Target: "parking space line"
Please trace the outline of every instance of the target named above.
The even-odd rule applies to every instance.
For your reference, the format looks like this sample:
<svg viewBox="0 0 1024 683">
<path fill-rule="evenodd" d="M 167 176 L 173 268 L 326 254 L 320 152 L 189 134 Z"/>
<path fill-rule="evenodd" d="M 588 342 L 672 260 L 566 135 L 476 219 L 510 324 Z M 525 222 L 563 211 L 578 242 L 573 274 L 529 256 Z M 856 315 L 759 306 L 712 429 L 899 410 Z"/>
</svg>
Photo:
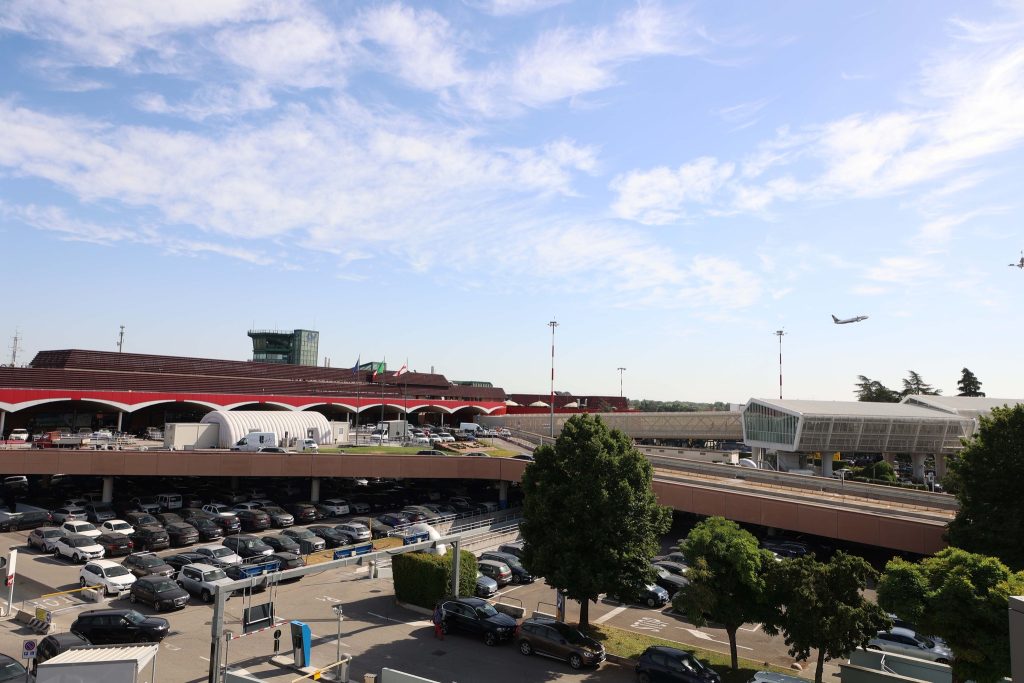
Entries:
<svg viewBox="0 0 1024 683">
<path fill-rule="evenodd" d="M 411 621 L 411 622 L 393 618 L 382 615 L 372 612 L 366 612 L 371 616 L 381 619 L 398 623 L 402 623 L 408 625 L 413 625 L 417 626 L 424 625 L 430 625 L 431 622 L 424 620 Z"/>
<path fill-rule="evenodd" d="M 594 620 L 593 623 L 598 624 L 602 624 L 610 619 L 626 610 L 628 608 L 626 605 L 622 605 L 613 609 L 600 617 Z"/>
</svg>

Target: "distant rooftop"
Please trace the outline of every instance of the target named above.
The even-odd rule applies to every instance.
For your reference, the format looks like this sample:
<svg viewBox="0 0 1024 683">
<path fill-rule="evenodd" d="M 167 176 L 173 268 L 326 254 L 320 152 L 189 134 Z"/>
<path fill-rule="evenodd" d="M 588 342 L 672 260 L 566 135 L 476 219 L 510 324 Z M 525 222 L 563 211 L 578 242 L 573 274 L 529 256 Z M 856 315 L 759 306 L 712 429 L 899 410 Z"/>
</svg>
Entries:
<svg viewBox="0 0 1024 683">
<path fill-rule="evenodd" d="M 903 418 L 932 418 L 941 417 L 935 409 L 908 403 L 863 402 L 857 401 L 829 401 L 778 399 L 760 399 L 750 399 L 760 404 L 771 406 L 781 410 L 804 416 L 831 416 Z"/>
</svg>

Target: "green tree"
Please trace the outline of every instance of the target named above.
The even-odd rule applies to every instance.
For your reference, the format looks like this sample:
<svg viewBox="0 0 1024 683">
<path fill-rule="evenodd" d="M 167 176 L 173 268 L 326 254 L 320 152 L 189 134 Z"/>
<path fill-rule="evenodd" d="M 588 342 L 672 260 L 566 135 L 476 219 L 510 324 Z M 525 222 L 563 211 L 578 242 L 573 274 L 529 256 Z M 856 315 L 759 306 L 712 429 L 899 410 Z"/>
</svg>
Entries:
<svg viewBox="0 0 1024 683">
<path fill-rule="evenodd" d="M 903 380 L 903 390 L 900 397 L 919 394 L 924 395 L 940 395 L 942 391 L 934 388 L 925 382 L 917 372 L 910 370 L 907 378 Z"/>
<path fill-rule="evenodd" d="M 982 384 L 973 373 L 966 366 L 962 371 L 961 379 L 956 383 L 960 393 L 957 396 L 984 397 L 985 393 L 981 391 Z"/>
<path fill-rule="evenodd" d="M 745 623 L 762 621 L 766 613 L 767 589 L 765 578 L 767 566 L 774 563 L 773 554 L 760 548 L 757 539 L 734 522 L 720 517 L 711 517 L 697 525 L 680 544 L 690 568 L 687 573 L 688 585 L 680 589 L 673 598 L 673 607 L 686 615 L 690 621 L 699 627 L 711 621 L 723 625 L 729 637 L 732 669 L 738 669 L 736 638 L 737 629 Z"/>
<path fill-rule="evenodd" d="M 918 563 L 895 559 L 889 562 L 878 586 L 878 605 L 917 625 L 921 631 L 944 639 L 954 654 L 951 664 L 954 683 L 971 680 L 981 683 L 992 683 L 1010 674 L 1010 652 L 1008 626 L 1008 596 L 1024 594 L 1024 573 L 1013 573 L 996 558 L 970 553 L 958 548 L 946 548 L 941 552 Z"/>
<path fill-rule="evenodd" d="M 889 482 L 894 483 L 898 480 L 892 465 L 883 460 L 869 464 L 861 468 L 855 468 L 855 475 L 869 479 Z"/>
<path fill-rule="evenodd" d="M 856 393 L 859 401 L 868 402 L 890 402 L 895 403 L 900 401 L 900 393 L 888 388 L 876 380 L 872 380 L 863 375 L 859 375 L 858 380 Z"/>
<path fill-rule="evenodd" d="M 839 551 L 825 564 L 809 556 L 776 563 L 768 580 L 774 594 L 769 603 L 775 606 L 764 625 L 764 631 L 770 635 L 783 634 L 791 656 L 799 660 L 809 659 L 812 649 L 818 650 L 814 682 L 822 683 L 824 661 L 847 656 L 852 650 L 863 646 L 881 630 L 887 628 L 891 622 L 881 608 L 863 597 L 863 591 L 878 573 L 863 559 Z"/>
<path fill-rule="evenodd" d="M 959 510 L 948 528 L 948 539 L 951 544 L 969 551 L 997 557 L 1014 570 L 1024 569 L 1024 501 L 1016 473 L 1024 459 L 1024 406 L 994 408 L 990 415 L 981 417 L 978 431 L 963 450 L 950 460 L 948 473 L 942 484 L 955 494 L 959 502 Z"/>
<path fill-rule="evenodd" d="M 659 505 L 651 488 L 653 470 L 648 460 L 634 448 L 631 439 L 619 430 L 609 430 L 599 416 L 580 414 L 569 419 L 553 447 L 546 445 L 535 450 L 535 462 L 528 465 L 523 475 L 524 521 L 520 528 L 525 544 L 524 564 L 536 575 L 544 576 L 549 585 L 566 591 L 567 596 L 581 603 L 580 626 L 588 627 L 589 602 L 608 592 L 626 594 L 655 578 L 649 560 L 659 549 L 661 536 L 671 527 L 670 509 Z"/>
</svg>

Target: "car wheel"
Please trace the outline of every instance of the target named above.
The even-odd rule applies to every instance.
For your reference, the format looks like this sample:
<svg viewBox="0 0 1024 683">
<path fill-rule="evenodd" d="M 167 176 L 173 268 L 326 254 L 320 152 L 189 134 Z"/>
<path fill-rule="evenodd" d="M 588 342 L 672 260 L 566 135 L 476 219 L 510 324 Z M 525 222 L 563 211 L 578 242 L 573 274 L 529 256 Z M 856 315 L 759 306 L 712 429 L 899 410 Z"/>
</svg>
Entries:
<svg viewBox="0 0 1024 683">
<path fill-rule="evenodd" d="M 489 631 L 484 634 L 484 641 L 485 645 L 489 646 L 493 646 L 497 643 L 497 639 L 496 635 L 492 632 Z"/>
<path fill-rule="evenodd" d="M 645 672 L 639 672 L 637 675 L 637 683 L 650 683 L 651 679 L 649 675 Z"/>
<path fill-rule="evenodd" d="M 87 582 L 86 581 L 83 576 L 83 578 L 80 578 L 80 586 L 81 588 L 85 588 L 87 586 Z"/>
<path fill-rule="evenodd" d="M 572 669 L 580 669 L 583 664 L 582 658 L 578 654 L 574 653 L 569 657 L 568 662 Z"/>
<path fill-rule="evenodd" d="M 137 643 L 149 643 L 153 641 L 148 635 L 144 634 L 139 634 L 134 641 Z"/>
<path fill-rule="evenodd" d="M 525 640 L 521 640 L 519 644 L 519 649 L 522 654 L 527 656 L 533 654 L 533 649 L 530 643 Z"/>
<path fill-rule="evenodd" d="M 202 601 L 208 603 L 212 602 L 213 597 L 209 590 L 203 589 L 201 593 L 201 597 Z"/>
<path fill-rule="evenodd" d="M 137 602 L 137 598 L 135 594 L 130 592 L 129 596 L 129 600 L 132 604 L 136 604 Z"/>
<path fill-rule="evenodd" d="M 54 547 L 53 551 L 52 551 L 55 558 L 59 559 L 61 556 L 59 549 L 56 547 Z"/>
<path fill-rule="evenodd" d="M 655 599 L 653 597 L 649 597 L 648 599 L 647 597 L 646 603 L 649 608 L 654 608 L 657 604 Z"/>
</svg>

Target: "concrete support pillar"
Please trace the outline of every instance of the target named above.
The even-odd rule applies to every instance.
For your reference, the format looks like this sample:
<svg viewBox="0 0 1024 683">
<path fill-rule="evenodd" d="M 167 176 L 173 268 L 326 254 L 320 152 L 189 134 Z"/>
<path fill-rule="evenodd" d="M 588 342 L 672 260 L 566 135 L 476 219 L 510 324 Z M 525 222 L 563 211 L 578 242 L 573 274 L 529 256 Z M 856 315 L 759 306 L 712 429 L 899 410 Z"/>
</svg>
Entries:
<svg viewBox="0 0 1024 683">
<path fill-rule="evenodd" d="M 925 477 L 924 467 L 925 459 L 925 454 L 921 453 L 911 453 L 912 471 L 912 481 L 915 483 L 924 483 Z"/>
<path fill-rule="evenodd" d="M 102 495 L 101 493 L 102 502 L 112 502 L 113 490 L 113 476 L 105 476 L 102 480 Z"/>
<path fill-rule="evenodd" d="M 831 478 L 833 471 L 833 453 L 822 453 L 821 458 L 821 476 Z"/>
<path fill-rule="evenodd" d="M 320 496 L 320 478 L 315 478 L 315 477 L 311 479 L 310 497 L 310 501 L 315 503 L 319 502 Z"/>
<path fill-rule="evenodd" d="M 1009 626 L 1011 661 L 1011 674 L 1018 681 L 1024 680 L 1024 596 L 1010 596 L 1009 601 Z"/>
<path fill-rule="evenodd" d="M 946 465 L 946 455 L 944 454 L 938 453 L 934 455 L 935 463 L 935 478 L 936 482 L 940 482 L 945 477 L 947 472 Z"/>
<path fill-rule="evenodd" d="M 751 452 L 751 458 L 759 467 L 759 468 L 763 467 L 766 451 L 765 447 L 752 447 Z"/>
<path fill-rule="evenodd" d="M 499 506 L 502 510 L 508 508 L 508 501 L 509 481 L 499 481 Z"/>
<path fill-rule="evenodd" d="M 781 451 L 777 451 L 777 455 L 779 467 L 779 471 L 788 471 L 794 469 L 799 469 L 799 454 L 790 452 Z"/>
<path fill-rule="evenodd" d="M 0 409 L 0 437 L 2 439 L 5 426 L 6 411 Z"/>
<path fill-rule="evenodd" d="M 120 433 L 120 432 L 124 431 L 122 429 L 124 413 L 123 411 L 118 411 L 117 420 L 116 431 Z"/>
</svg>

